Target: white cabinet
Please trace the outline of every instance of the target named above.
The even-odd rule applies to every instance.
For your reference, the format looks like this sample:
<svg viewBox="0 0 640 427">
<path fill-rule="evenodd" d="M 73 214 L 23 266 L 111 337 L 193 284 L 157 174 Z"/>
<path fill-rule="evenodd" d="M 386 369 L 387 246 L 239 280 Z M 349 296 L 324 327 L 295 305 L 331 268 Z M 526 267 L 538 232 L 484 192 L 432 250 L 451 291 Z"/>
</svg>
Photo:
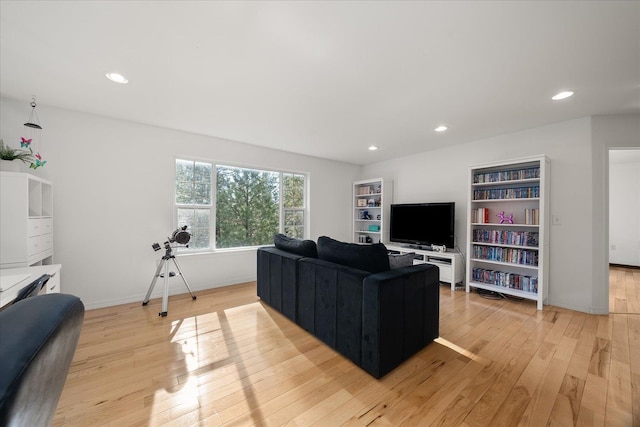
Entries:
<svg viewBox="0 0 640 427">
<path fill-rule="evenodd" d="M 462 257 L 460 253 L 456 252 L 441 252 L 417 249 L 409 247 L 389 245 L 385 245 L 390 252 L 402 254 L 414 252 L 414 265 L 419 264 L 426 263 L 435 265 L 439 267 L 439 281 L 451 284 L 451 290 L 455 290 L 456 284 L 462 284 L 464 280 L 464 270 Z"/>
<path fill-rule="evenodd" d="M 352 200 L 353 212 L 353 242 L 358 243 L 371 243 L 388 242 L 389 236 L 388 222 L 390 205 L 392 201 L 392 182 L 381 178 L 358 181 L 353 183 L 353 196 Z"/>
<path fill-rule="evenodd" d="M 53 186 L 50 182 L 30 174 L 13 172 L 0 172 L 0 268 L 7 268 L 52 264 L 53 250 Z"/>
<path fill-rule="evenodd" d="M 537 301 L 537 308 L 541 310 L 548 297 L 548 244 L 547 227 L 549 215 L 548 190 L 550 162 L 544 155 L 470 167 L 469 186 L 467 253 L 468 258 L 466 288 L 467 292 L 474 288 L 492 291 L 503 294 Z"/>
</svg>

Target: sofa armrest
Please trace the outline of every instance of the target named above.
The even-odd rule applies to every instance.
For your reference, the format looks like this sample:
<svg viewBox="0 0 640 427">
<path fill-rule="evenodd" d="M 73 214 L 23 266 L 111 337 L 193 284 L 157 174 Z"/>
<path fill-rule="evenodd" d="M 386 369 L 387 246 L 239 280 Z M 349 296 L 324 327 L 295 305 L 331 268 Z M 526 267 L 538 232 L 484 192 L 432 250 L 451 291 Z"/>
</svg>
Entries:
<svg viewBox="0 0 640 427">
<path fill-rule="evenodd" d="M 362 368 L 378 379 L 385 375 L 438 336 L 439 332 L 439 272 L 436 266 L 428 264 L 421 264 L 370 275 L 364 279 L 363 294 Z"/>
<path fill-rule="evenodd" d="M 0 366 L 2 370 L 0 377 L 0 426 L 45 426 L 51 424 L 72 360 L 78 342 L 84 316 L 84 306 L 78 297 L 64 294 L 55 293 L 27 298 L 12 305 L 0 312 Z"/>
<path fill-rule="evenodd" d="M 291 320 L 296 321 L 297 289 L 298 261 L 304 257 L 271 246 L 269 247 L 262 247 L 257 249 L 257 294 L 263 301 L 282 313 Z"/>
</svg>

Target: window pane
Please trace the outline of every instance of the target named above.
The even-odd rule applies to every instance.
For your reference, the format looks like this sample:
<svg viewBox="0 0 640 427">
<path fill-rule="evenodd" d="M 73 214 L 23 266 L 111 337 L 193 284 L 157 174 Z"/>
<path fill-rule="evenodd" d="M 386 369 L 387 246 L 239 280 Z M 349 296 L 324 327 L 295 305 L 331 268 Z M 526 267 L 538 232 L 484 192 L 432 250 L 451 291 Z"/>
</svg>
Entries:
<svg viewBox="0 0 640 427">
<path fill-rule="evenodd" d="M 211 197 L 212 165 L 207 163 L 189 161 L 177 159 L 176 162 L 176 203 L 181 204 L 211 205 Z"/>
<path fill-rule="evenodd" d="M 189 233 L 191 228 L 194 222 L 195 209 L 186 208 L 178 208 L 177 211 L 177 222 L 178 227 L 182 227 L 184 225 L 188 225 Z"/>
<path fill-rule="evenodd" d="M 199 228 L 209 228 L 210 222 L 210 212 L 209 210 L 201 209 L 197 209 L 195 212 L 195 218 L 194 225 L 192 226 Z"/>
<path fill-rule="evenodd" d="M 176 203 L 181 204 L 193 204 L 193 182 L 176 182 Z"/>
<path fill-rule="evenodd" d="M 279 232 L 279 173 L 273 172 L 222 166 L 217 166 L 216 201 L 216 248 L 223 248 L 265 245 L 273 242 L 273 235 Z"/>
<path fill-rule="evenodd" d="M 205 183 L 195 183 L 193 193 L 194 200 L 191 202 L 196 204 L 207 205 L 211 204 L 211 185 L 209 181 Z"/>
<path fill-rule="evenodd" d="M 181 227 L 185 225 L 188 226 L 187 230 L 191 235 L 191 239 L 189 243 L 189 248 L 194 249 L 206 249 L 210 247 L 210 209 L 205 209 L 178 208 L 177 212 L 178 220 L 178 226 Z"/>
<path fill-rule="evenodd" d="M 285 173 L 283 176 L 283 206 L 286 208 L 299 208 L 304 207 L 304 175 L 289 174 Z"/>
<path fill-rule="evenodd" d="M 193 181 L 194 167 L 194 162 L 190 161 L 177 159 L 176 162 L 176 182 L 188 182 Z"/>
<path fill-rule="evenodd" d="M 194 181 L 199 182 L 203 182 L 210 183 L 212 174 L 212 164 L 208 163 L 195 162 L 195 166 Z"/>
<path fill-rule="evenodd" d="M 298 238 L 304 238 L 304 210 L 286 210 L 284 214 L 284 233 L 288 236 Z"/>
</svg>

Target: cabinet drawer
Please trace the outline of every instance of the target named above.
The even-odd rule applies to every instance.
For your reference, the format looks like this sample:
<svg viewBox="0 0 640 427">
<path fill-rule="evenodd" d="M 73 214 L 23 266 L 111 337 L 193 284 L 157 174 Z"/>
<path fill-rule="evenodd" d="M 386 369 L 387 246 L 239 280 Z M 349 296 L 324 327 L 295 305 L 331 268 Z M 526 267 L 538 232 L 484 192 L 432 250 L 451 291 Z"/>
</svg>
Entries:
<svg viewBox="0 0 640 427">
<path fill-rule="evenodd" d="M 49 250 L 53 248 L 53 235 L 52 233 L 48 233 L 41 236 L 40 236 L 42 240 L 42 244 L 43 250 Z"/>
<path fill-rule="evenodd" d="M 54 273 L 49 280 L 46 285 L 46 293 L 50 294 L 51 293 L 59 293 L 60 291 L 60 278 L 59 271 L 55 273 Z"/>
<path fill-rule="evenodd" d="M 28 238 L 27 248 L 28 252 L 28 257 L 42 252 L 48 250 L 52 249 L 53 243 L 52 234 L 44 234 L 46 235 L 34 236 Z"/>
<path fill-rule="evenodd" d="M 452 270 L 451 265 L 446 263 L 434 261 L 430 261 L 427 263 L 435 265 L 439 268 L 439 280 L 440 282 L 444 282 L 451 283 L 452 281 Z"/>
<path fill-rule="evenodd" d="M 441 264 L 437 264 L 440 270 L 440 281 L 450 283 L 452 282 L 452 271 L 450 266 L 444 266 Z"/>
<path fill-rule="evenodd" d="M 52 218 L 34 218 L 28 220 L 28 237 L 38 236 L 46 234 L 52 233 L 53 229 Z"/>
</svg>

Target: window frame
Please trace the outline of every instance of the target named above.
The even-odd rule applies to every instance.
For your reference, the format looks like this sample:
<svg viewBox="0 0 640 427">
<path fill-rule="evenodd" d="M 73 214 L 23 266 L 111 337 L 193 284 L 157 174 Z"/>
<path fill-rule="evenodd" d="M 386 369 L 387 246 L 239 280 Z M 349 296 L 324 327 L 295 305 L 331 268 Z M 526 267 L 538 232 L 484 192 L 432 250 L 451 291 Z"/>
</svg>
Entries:
<svg viewBox="0 0 640 427">
<path fill-rule="evenodd" d="M 209 210 L 210 221 L 209 226 L 209 247 L 201 249 L 179 248 L 179 254 L 201 254 L 253 250 L 263 245 L 251 246 L 244 246 L 224 248 L 216 248 L 216 235 L 215 231 L 217 220 L 217 167 L 226 167 L 278 173 L 279 177 L 279 218 L 278 233 L 284 233 L 285 227 L 285 211 L 303 211 L 303 239 L 309 239 L 310 215 L 309 202 L 310 176 L 309 172 L 272 168 L 261 166 L 230 162 L 217 161 L 189 156 L 175 156 L 173 166 L 173 222 L 176 228 L 184 224 L 178 224 L 178 209 L 200 209 Z M 176 199 L 177 195 L 177 176 L 176 165 L 178 161 L 185 161 L 203 163 L 208 163 L 211 167 L 212 173 L 210 178 L 211 198 L 211 205 L 177 203 Z M 285 208 L 283 200 L 284 180 L 283 178 L 285 174 L 304 177 L 303 194 L 303 207 Z"/>
</svg>

